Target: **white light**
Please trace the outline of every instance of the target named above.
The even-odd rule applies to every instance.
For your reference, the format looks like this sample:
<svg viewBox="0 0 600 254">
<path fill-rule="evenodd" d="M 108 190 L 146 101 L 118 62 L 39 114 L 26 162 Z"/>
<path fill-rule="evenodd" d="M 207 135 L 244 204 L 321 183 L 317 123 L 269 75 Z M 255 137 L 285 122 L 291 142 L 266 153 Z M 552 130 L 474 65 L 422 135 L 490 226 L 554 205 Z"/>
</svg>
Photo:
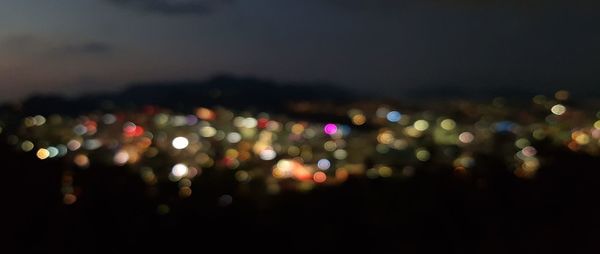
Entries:
<svg viewBox="0 0 600 254">
<path fill-rule="evenodd" d="M 178 150 L 185 149 L 189 144 L 189 142 L 187 138 L 183 137 L 176 137 L 172 142 L 172 146 L 176 149 L 180 149 Z"/>
<path fill-rule="evenodd" d="M 35 115 L 33 119 L 34 119 L 35 125 L 40 126 L 45 124 L 46 122 L 46 121 L 45 117 L 44 117 L 40 115 Z"/>
<path fill-rule="evenodd" d="M 331 162 L 329 160 L 325 159 L 322 159 L 317 162 L 317 167 L 322 170 L 326 170 L 330 168 L 331 166 Z"/>
<path fill-rule="evenodd" d="M 255 118 L 249 117 L 250 118 L 245 118 L 242 122 L 242 126 L 246 128 L 255 128 L 257 125 L 257 120 Z"/>
<path fill-rule="evenodd" d="M 227 135 L 226 138 L 229 143 L 238 143 L 242 138 L 240 134 L 236 132 L 232 132 Z"/>
<path fill-rule="evenodd" d="M 113 160 L 115 164 L 120 166 L 124 165 L 128 162 L 130 157 L 127 151 L 122 150 L 118 152 L 117 152 L 114 157 Z"/>
<path fill-rule="evenodd" d="M 188 174 L 188 167 L 185 165 L 180 163 L 173 166 L 172 170 L 172 174 L 177 177 L 182 177 Z"/>
<path fill-rule="evenodd" d="M 274 160 L 277 155 L 275 151 L 269 148 L 263 150 L 259 153 L 259 157 L 263 160 Z"/>
<path fill-rule="evenodd" d="M 59 150 L 55 147 L 51 146 L 47 148 L 47 149 L 49 153 L 49 158 L 51 158 L 55 157 L 59 154 Z"/>
</svg>

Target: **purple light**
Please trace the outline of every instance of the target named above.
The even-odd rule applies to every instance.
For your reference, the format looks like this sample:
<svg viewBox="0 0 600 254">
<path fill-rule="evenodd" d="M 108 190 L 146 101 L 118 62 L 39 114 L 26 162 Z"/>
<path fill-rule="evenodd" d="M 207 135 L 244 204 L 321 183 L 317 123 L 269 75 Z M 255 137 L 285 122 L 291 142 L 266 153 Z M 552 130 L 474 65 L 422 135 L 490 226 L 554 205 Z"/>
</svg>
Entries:
<svg viewBox="0 0 600 254">
<path fill-rule="evenodd" d="M 323 129 L 326 134 L 331 135 L 335 134 L 336 133 L 338 129 L 336 125 L 334 124 L 328 123 L 330 124 L 326 124 Z"/>
</svg>

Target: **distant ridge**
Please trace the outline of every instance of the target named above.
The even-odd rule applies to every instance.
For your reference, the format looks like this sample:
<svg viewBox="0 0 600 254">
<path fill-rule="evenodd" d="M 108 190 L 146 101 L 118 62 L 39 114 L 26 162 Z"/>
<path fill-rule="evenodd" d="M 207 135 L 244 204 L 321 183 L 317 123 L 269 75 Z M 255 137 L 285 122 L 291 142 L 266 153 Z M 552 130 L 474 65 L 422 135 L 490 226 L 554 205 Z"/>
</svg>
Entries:
<svg viewBox="0 0 600 254">
<path fill-rule="evenodd" d="M 133 83 L 122 91 L 105 93 L 89 94 L 73 98 L 56 95 L 35 95 L 26 100 L 18 106 L 18 113 L 27 115 L 58 113 L 72 115 L 99 110 L 103 111 L 137 109 L 149 105 L 163 107 L 182 112 L 188 112 L 197 106 L 223 106 L 233 109 L 262 111 L 276 113 L 288 113 L 289 106 L 297 102 L 325 102 L 337 104 L 368 100 L 384 103 L 388 102 L 415 106 L 424 103 L 451 101 L 457 99 L 466 99 L 476 102 L 488 102 L 495 97 L 502 97 L 516 103 L 528 103 L 534 95 L 541 94 L 551 97 L 559 88 L 556 84 L 538 89 L 527 85 L 508 85 L 494 84 L 473 86 L 454 84 L 437 85 L 433 84 L 409 88 L 397 93 L 381 91 L 375 88 L 361 92 L 346 89 L 329 82 L 281 82 L 253 77 L 245 77 L 225 74 L 214 76 L 206 80 L 161 81 Z M 595 89 L 571 89 L 563 87 L 571 92 L 572 97 L 579 103 L 591 103 L 598 106 L 600 93 Z M 14 107 L 0 104 L 1 111 L 13 111 Z"/>
<path fill-rule="evenodd" d="M 133 109 L 148 105 L 154 105 L 182 111 L 188 111 L 198 106 L 223 106 L 231 108 L 265 110 L 271 112 L 278 112 L 284 110 L 288 104 L 298 101 L 316 101 L 345 102 L 354 100 L 358 98 L 356 94 L 327 82 L 291 82 L 283 83 L 251 77 L 239 77 L 231 75 L 218 75 L 204 81 L 170 81 L 135 83 L 123 91 L 99 94 L 89 94 L 74 98 L 68 98 L 60 96 L 38 95 L 30 97 L 21 104 L 21 112 L 28 114 L 49 114 L 53 113 L 76 114 L 98 110 L 110 110 L 114 108 L 125 109 Z"/>
</svg>

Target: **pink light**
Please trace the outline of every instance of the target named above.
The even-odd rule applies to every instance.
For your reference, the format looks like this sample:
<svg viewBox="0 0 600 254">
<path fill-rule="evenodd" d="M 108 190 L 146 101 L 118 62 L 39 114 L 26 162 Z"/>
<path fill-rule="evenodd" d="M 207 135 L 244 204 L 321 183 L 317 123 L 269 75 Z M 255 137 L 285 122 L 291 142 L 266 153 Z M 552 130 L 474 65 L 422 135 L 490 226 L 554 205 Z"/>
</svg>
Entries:
<svg viewBox="0 0 600 254">
<path fill-rule="evenodd" d="M 336 125 L 331 123 L 327 124 L 326 124 L 323 129 L 326 134 L 331 135 L 335 134 L 336 133 L 338 129 Z"/>
</svg>

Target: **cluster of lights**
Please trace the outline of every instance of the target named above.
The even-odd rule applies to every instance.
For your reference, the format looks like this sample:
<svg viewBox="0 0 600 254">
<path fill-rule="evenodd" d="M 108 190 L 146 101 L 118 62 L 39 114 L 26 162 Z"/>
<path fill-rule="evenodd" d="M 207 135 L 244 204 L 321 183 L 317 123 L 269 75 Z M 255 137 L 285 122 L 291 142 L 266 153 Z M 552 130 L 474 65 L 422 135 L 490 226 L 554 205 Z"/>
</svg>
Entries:
<svg viewBox="0 0 600 254">
<path fill-rule="evenodd" d="M 463 115 L 436 115 L 429 111 L 421 112 L 398 110 L 388 106 L 380 106 L 373 110 L 352 108 L 347 111 L 347 122 L 315 122 L 297 121 L 281 117 L 273 117 L 266 113 L 237 115 L 226 109 L 197 108 L 194 114 L 174 114 L 157 110 L 154 114 L 114 113 L 81 116 L 75 119 L 59 116 L 33 116 L 24 118 L 19 137 L 13 137 L 18 148 L 25 152 L 33 152 L 39 160 L 63 157 L 69 158 L 80 169 L 88 168 L 96 162 L 136 168 L 145 182 L 152 186 L 163 178 L 178 183 L 180 197 L 190 197 L 193 179 L 205 170 L 235 170 L 234 179 L 243 184 L 258 179 L 265 180 L 268 192 L 277 193 L 280 182 L 296 181 L 299 189 L 309 189 L 318 184 L 333 184 L 345 181 L 349 175 L 363 175 L 369 178 L 406 177 L 413 175 L 416 166 L 433 161 L 445 161 L 458 173 L 467 174 L 476 164 L 473 154 L 480 152 L 496 152 L 493 137 L 498 134 L 511 134 L 515 140 L 514 156 L 508 164 L 514 164 L 515 175 L 526 178 L 533 177 L 543 161 L 533 143 L 540 140 L 551 139 L 573 150 L 597 154 L 600 147 L 600 114 L 588 126 L 575 126 L 570 120 L 576 109 L 567 106 L 568 92 L 559 90 L 553 101 L 537 95 L 532 102 L 544 111 L 538 122 L 522 124 L 491 113 L 475 112 L 483 107 L 471 109 Z M 65 192 L 65 203 L 75 203 L 76 192 Z M 89 156 L 94 153 L 110 153 L 109 161 L 101 161 L 105 156 Z M 172 163 L 167 168 L 155 158 L 167 158 Z M 231 203 L 230 198 L 223 196 L 222 204 Z M 502 107 L 502 103 L 494 103 L 494 107 Z M 367 161 L 376 162 L 367 168 Z"/>
</svg>

